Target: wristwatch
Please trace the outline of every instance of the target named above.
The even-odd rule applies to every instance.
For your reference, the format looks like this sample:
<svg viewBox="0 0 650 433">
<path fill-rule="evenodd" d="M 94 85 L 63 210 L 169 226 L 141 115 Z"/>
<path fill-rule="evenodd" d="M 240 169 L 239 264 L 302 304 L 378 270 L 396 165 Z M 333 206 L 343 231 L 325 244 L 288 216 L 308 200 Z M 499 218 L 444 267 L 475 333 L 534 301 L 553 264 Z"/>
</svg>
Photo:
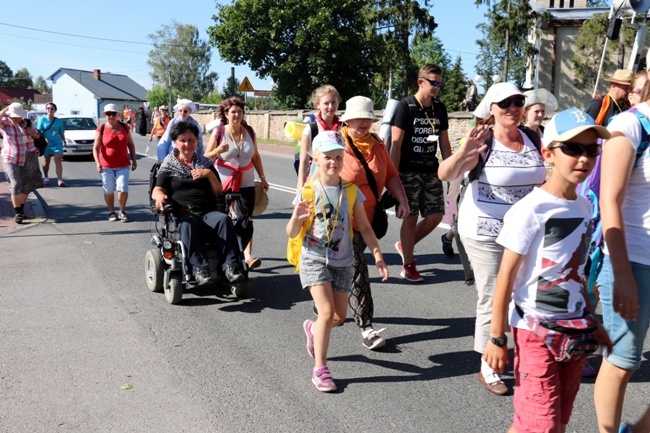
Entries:
<svg viewBox="0 0 650 433">
<path fill-rule="evenodd" d="M 504 335 L 497 338 L 491 337 L 493 336 L 488 336 L 489 341 L 493 343 L 495 345 L 499 347 L 503 347 L 507 345 L 507 337 L 508 336 Z"/>
</svg>

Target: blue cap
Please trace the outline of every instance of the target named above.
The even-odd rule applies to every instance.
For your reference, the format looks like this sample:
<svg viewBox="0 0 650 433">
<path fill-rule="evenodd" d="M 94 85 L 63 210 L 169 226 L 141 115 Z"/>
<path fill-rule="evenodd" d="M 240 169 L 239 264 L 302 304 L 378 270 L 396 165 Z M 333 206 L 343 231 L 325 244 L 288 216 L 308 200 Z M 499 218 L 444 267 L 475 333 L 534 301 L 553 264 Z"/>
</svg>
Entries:
<svg viewBox="0 0 650 433">
<path fill-rule="evenodd" d="M 322 131 L 312 140 L 312 153 L 319 152 L 323 153 L 336 150 L 345 150 L 345 146 L 341 137 L 340 133 L 333 131 Z"/>
<path fill-rule="evenodd" d="M 597 133 L 600 138 L 606 139 L 610 137 L 609 131 L 604 127 L 596 124 L 595 120 L 587 113 L 576 107 L 567 109 L 556 114 L 545 127 L 542 142 L 547 147 L 552 143 L 557 141 L 562 142 L 570 140 L 581 133 L 589 129 L 593 129 Z"/>
</svg>

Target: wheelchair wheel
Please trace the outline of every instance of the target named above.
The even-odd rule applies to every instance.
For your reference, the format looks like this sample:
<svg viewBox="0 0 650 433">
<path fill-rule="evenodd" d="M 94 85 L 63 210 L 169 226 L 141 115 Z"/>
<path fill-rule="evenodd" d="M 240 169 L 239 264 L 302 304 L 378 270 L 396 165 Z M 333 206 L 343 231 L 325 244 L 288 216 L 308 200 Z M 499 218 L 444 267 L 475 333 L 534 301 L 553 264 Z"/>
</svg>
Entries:
<svg viewBox="0 0 650 433">
<path fill-rule="evenodd" d="M 248 288 L 248 281 L 244 281 L 246 282 L 234 283 L 230 283 L 231 289 L 231 294 L 238 298 L 243 298 L 246 296 Z"/>
<path fill-rule="evenodd" d="M 159 249 L 153 248 L 148 250 L 145 256 L 145 272 L 147 287 L 152 292 L 163 292 L 163 284 L 164 272 L 161 252 Z"/>
<path fill-rule="evenodd" d="M 182 276 L 180 271 L 174 271 L 170 272 L 165 272 L 165 280 L 164 289 L 166 300 L 171 304 L 177 304 L 181 302 L 182 298 L 183 291 Z"/>
</svg>

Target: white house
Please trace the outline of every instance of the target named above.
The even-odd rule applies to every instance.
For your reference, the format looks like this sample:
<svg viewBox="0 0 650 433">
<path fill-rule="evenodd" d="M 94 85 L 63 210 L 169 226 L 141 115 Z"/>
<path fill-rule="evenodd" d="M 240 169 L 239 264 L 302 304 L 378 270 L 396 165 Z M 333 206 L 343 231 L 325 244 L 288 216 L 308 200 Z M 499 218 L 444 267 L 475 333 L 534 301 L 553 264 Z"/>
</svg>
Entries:
<svg viewBox="0 0 650 433">
<path fill-rule="evenodd" d="M 59 114 L 87 116 L 99 119 L 106 104 L 115 103 L 122 109 L 124 105 L 139 106 L 146 102 L 147 90 L 126 75 L 103 73 L 98 69 L 88 71 L 66 68 L 61 68 L 47 78 L 52 81 L 53 102 L 57 105 Z"/>
</svg>

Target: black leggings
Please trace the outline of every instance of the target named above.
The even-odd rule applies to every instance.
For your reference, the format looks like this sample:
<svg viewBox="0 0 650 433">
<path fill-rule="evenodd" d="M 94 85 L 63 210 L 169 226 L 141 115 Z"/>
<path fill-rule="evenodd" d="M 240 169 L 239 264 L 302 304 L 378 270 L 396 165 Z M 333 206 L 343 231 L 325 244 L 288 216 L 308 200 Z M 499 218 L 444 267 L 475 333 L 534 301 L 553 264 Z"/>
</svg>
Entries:
<svg viewBox="0 0 650 433">
<path fill-rule="evenodd" d="M 355 322 L 360 328 L 364 329 L 372 327 L 372 322 L 374 311 L 374 307 L 371 292 L 368 269 L 364 254 L 366 245 L 359 231 L 353 230 L 353 243 L 354 257 L 353 261 L 354 275 L 351 290 L 349 296 L 349 307 L 352 311 Z"/>
</svg>

